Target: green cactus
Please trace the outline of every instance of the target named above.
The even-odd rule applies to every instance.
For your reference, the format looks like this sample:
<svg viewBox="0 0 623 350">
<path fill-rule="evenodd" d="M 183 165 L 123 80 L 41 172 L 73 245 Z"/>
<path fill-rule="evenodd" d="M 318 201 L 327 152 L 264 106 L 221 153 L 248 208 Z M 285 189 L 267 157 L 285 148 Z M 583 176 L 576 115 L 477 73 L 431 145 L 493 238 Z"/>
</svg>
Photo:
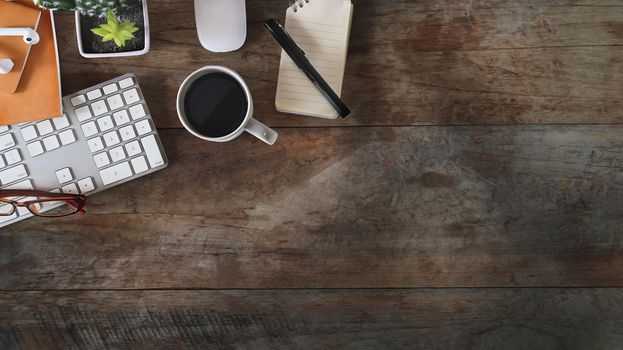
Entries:
<svg viewBox="0 0 623 350">
<path fill-rule="evenodd" d="M 89 16 L 105 17 L 110 9 L 118 13 L 123 13 L 126 9 L 137 6 L 139 4 L 138 0 L 34 0 L 35 4 L 43 8 L 62 10 L 72 10 L 79 11 L 81 14 Z"/>
<path fill-rule="evenodd" d="M 139 28 L 135 26 L 135 22 L 128 21 L 118 22 L 113 11 L 109 9 L 107 16 L 107 24 L 102 24 L 97 28 L 91 29 L 91 32 L 101 37 L 102 37 L 102 42 L 114 41 L 117 46 L 121 47 L 125 46 L 126 41 L 134 38 L 133 33 L 137 32 Z"/>
</svg>

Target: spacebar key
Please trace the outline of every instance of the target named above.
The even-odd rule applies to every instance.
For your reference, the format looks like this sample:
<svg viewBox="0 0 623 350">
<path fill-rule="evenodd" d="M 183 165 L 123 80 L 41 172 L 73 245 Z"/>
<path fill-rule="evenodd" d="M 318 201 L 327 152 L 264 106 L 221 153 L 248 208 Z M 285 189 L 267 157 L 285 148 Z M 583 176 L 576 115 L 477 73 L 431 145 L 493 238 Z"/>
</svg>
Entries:
<svg viewBox="0 0 623 350">
<path fill-rule="evenodd" d="M 100 175 L 104 185 L 108 185 L 120 181 L 133 175 L 132 171 L 128 162 L 124 162 L 114 166 L 100 171 Z"/>
</svg>

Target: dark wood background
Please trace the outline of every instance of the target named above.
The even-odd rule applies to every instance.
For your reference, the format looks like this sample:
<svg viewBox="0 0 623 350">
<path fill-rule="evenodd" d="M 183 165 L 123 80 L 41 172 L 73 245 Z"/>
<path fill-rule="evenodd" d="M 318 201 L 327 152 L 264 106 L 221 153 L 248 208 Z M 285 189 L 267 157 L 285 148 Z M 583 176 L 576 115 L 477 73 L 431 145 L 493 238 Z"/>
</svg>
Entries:
<svg viewBox="0 0 623 350">
<path fill-rule="evenodd" d="M 233 53 L 211 54 L 198 46 L 191 0 L 149 0 L 152 51 L 144 57 L 87 61 L 78 55 L 71 13 L 57 14 L 64 93 L 70 93 L 128 72 L 137 74 L 171 163 L 168 169 L 90 197 L 87 216 L 50 221 L 31 219 L 0 231 L 0 349 L 186 348 L 273 349 L 475 348 L 480 349 L 614 349 L 623 348 L 623 102 L 623 4 L 618 0 L 536 0 L 356 1 L 343 97 L 354 112 L 348 119 L 331 121 L 283 114 L 273 110 L 280 49 L 261 25 L 269 17 L 283 18 L 285 1 L 248 1 L 249 34 L 245 47 Z M 224 64 L 243 74 L 254 96 L 257 117 L 281 133 L 277 145 L 269 147 L 247 135 L 227 144 L 204 143 L 181 130 L 174 108 L 176 90 L 187 73 L 207 64 Z"/>
</svg>

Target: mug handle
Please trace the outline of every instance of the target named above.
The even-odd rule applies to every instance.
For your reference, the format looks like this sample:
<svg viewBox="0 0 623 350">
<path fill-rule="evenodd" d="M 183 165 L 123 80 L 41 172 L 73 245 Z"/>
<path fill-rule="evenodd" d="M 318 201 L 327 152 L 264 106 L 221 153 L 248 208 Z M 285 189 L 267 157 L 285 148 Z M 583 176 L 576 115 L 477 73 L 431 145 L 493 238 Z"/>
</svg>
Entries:
<svg viewBox="0 0 623 350">
<path fill-rule="evenodd" d="M 250 133 L 259 139 L 272 146 L 276 141 L 278 137 L 278 133 L 264 124 L 260 122 L 253 118 L 251 118 L 245 127 L 245 131 Z"/>
</svg>

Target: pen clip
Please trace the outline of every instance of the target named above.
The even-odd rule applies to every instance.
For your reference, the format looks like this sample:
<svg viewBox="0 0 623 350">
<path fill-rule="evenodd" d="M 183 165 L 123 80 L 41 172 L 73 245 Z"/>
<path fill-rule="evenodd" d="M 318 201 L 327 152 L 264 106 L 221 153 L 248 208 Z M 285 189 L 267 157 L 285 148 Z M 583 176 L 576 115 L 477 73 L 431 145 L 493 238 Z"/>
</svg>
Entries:
<svg viewBox="0 0 623 350">
<path fill-rule="evenodd" d="M 305 56 L 305 52 L 302 50 L 285 29 L 278 20 L 274 19 L 271 19 L 269 22 L 271 21 L 275 23 L 281 30 L 284 35 L 285 33 L 285 35 L 289 41 L 289 42 L 295 47 L 293 48 L 301 52 L 301 54 Z"/>
</svg>

